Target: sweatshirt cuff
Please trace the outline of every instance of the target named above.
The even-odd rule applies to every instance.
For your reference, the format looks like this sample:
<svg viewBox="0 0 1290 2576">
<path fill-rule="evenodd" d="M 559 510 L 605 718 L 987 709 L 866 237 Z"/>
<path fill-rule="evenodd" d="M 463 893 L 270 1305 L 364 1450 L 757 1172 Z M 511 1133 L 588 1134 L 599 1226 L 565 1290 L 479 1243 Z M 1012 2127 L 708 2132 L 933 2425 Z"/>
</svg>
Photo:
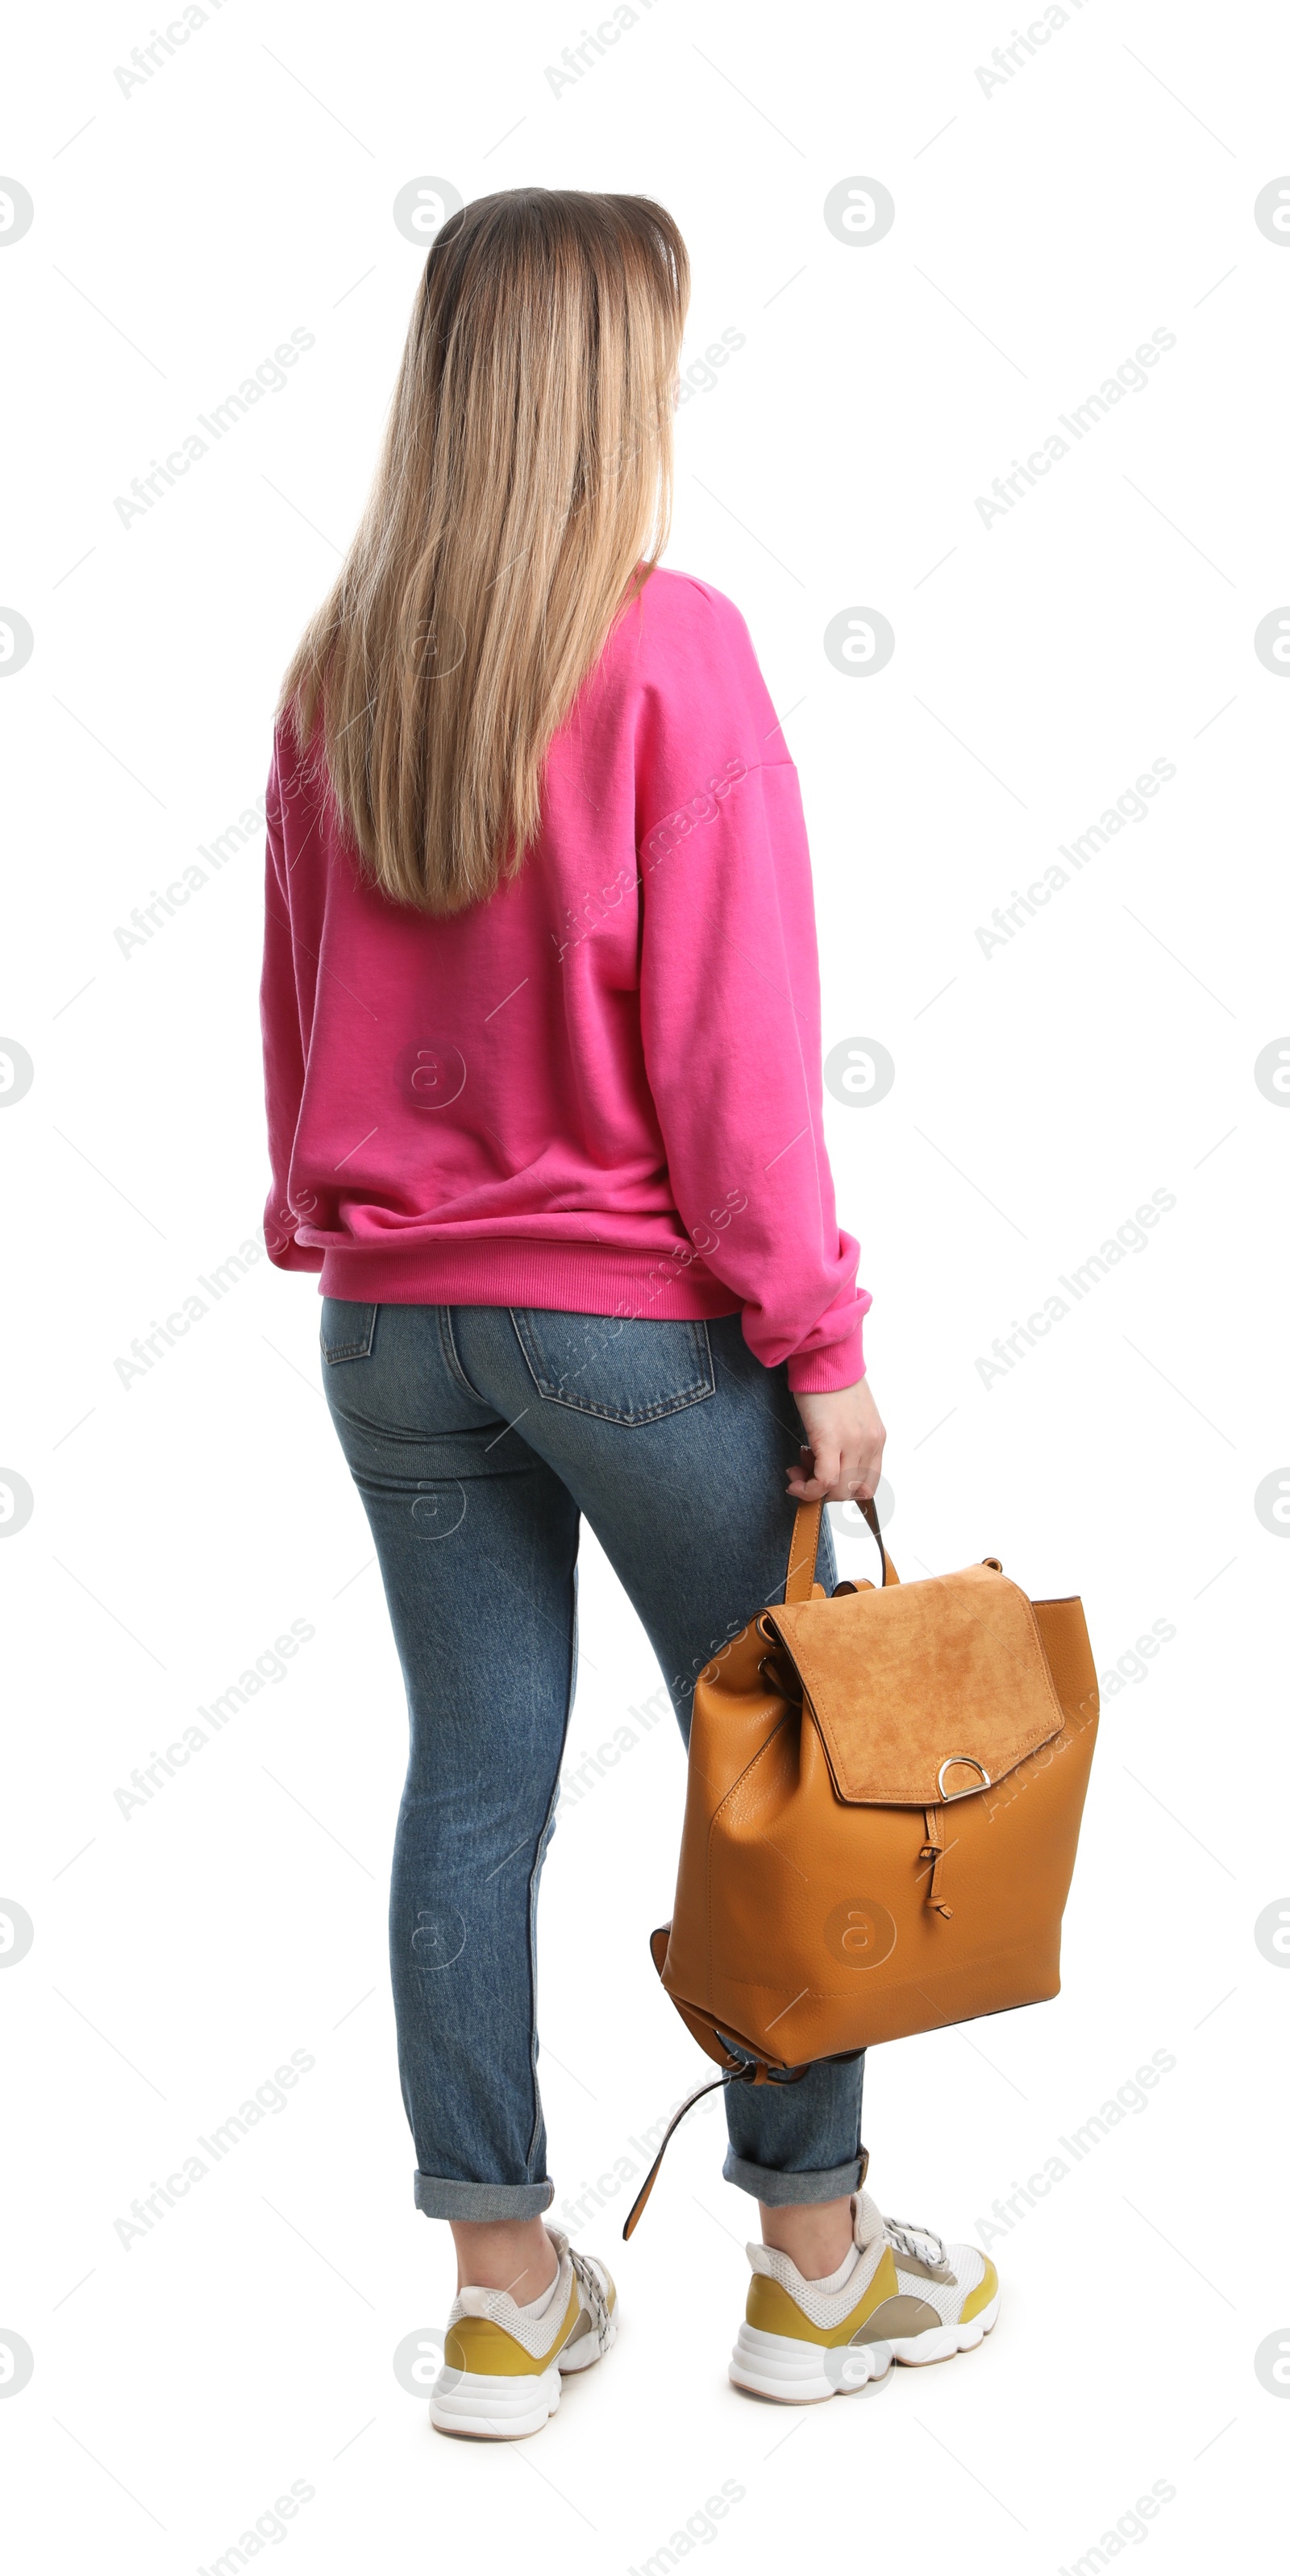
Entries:
<svg viewBox="0 0 1290 2576">
<path fill-rule="evenodd" d="M 849 1334 L 840 1340 L 808 1353 L 791 1356 L 788 1361 L 788 1381 L 791 1393 L 822 1393 L 840 1391 L 857 1383 L 865 1374 L 862 1321 L 858 1320 Z"/>
</svg>

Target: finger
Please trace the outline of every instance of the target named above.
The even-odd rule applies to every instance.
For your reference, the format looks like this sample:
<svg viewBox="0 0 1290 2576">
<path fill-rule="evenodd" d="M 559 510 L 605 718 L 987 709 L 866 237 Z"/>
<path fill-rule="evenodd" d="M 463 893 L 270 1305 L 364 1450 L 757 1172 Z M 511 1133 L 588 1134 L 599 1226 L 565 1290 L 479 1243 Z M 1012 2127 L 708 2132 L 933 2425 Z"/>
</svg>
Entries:
<svg viewBox="0 0 1290 2576">
<path fill-rule="evenodd" d="M 859 1449 L 854 1465 L 855 1484 L 854 1488 L 855 1500 L 873 1499 L 881 1476 L 882 1442 L 875 1444 L 866 1443 Z"/>
<path fill-rule="evenodd" d="M 808 1474 L 805 1468 L 788 1470 L 788 1493 L 796 1501 L 812 1503 L 834 1498 L 835 1487 L 818 1474 Z"/>
</svg>

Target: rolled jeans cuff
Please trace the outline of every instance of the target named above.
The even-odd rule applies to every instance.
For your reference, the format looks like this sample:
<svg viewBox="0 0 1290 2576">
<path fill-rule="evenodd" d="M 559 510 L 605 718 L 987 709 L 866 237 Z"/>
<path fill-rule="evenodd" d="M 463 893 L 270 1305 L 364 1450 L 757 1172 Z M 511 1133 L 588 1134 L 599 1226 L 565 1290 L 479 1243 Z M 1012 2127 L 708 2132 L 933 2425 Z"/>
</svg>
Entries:
<svg viewBox="0 0 1290 2576">
<path fill-rule="evenodd" d="M 860 2155 L 828 2169 L 795 2173 L 763 2167 L 728 2149 L 723 2166 L 724 2178 L 768 2206 L 777 2207 L 808 2203 L 825 2203 L 853 2194 L 861 2188 L 862 2162 Z"/>
<path fill-rule="evenodd" d="M 433 2218 L 463 2222 L 525 2221 L 541 2215 L 552 2203 L 555 2185 L 549 2180 L 513 2186 L 436 2178 L 417 2170 L 414 2179 L 415 2205 L 420 2212 Z"/>
</svg>

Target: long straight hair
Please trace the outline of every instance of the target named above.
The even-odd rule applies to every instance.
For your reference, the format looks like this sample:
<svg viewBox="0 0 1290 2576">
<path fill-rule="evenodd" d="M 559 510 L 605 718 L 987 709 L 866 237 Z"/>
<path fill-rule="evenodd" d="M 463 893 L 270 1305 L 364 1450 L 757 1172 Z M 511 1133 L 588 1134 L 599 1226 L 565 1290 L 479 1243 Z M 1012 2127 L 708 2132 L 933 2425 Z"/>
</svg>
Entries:
<svg viewBox="0 0 1290 2576">
<path fill-rule="evenodd" d="M 659 559 L 671 517 L 673 393 L 690 282 L 686 248 L 670 214 L 645 197 L 521 188 L 473 201 L 447 219 L 431 247 L 413 311 L 371 498 L 334 588 L 305 631 L 283 682 L 280 705 L 303 752 L 319 719 L 328 794 L 372 881 L 393 899 L 442 916 L 487 896 L 519 869 L 538 832 L 544 755 L 617 620 Z"/>
</svg>

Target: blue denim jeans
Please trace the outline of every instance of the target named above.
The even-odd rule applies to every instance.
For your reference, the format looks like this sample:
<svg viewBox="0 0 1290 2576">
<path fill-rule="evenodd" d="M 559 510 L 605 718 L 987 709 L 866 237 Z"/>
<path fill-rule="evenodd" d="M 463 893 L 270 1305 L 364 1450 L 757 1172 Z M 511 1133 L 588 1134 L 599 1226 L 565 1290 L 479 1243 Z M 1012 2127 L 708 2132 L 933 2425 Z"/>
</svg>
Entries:
<svg viewBox="0 0 1290 2576">
<path fill-rule="evenodd" d="M 408 1697 L 411 1755 L 397 1827 L 390 1906 L 391 1961 L 403 2095 L 417 2153 L 416 2205 L 443 2220 L 526 2219 L 550 2206 L 535 2020 L 535 1918 L 540 1874 L 552 1833 L 576 1667 L 576 1565 L 580 1515 L 585 1513 L 648 1633 L 686 1738 L 695 1680 L 712 1654 L 782 1591 L 793 1521 L 783 1470 L 796 1460 L 802 1432 L 783 1369 L 768 1372 L 746 1348 L 737 1314 L 711 1321 L 627 1320 L 506 1307 L 374 1305 L 324 1299 L 321 1334 L 328 1405 L 371 1525 Z M 859 2188 L 862 2061 L 817 2064 L 799 2082 L 728 2087 L 726 2179 L 770 2204 L 829 2200 Z M 830 1589 L 835 1573 L 825 1516 L 818 1576 Z"/>
</svg>

